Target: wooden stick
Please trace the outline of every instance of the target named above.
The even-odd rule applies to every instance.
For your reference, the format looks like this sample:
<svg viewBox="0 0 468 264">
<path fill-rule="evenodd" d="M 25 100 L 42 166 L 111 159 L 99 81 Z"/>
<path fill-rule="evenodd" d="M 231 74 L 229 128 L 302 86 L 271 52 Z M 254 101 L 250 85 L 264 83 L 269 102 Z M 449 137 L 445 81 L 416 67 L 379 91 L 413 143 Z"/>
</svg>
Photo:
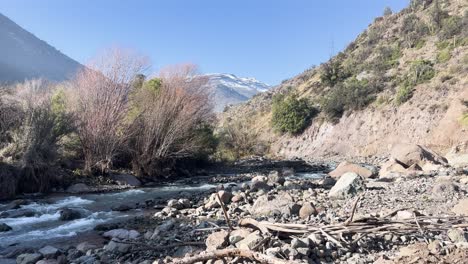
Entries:
<svg viewBox="0 0 468 264">
<path fill-rule="evenodd" d="M 239 222 L 239 226 L 253 226 L 257 228 L 257 229 L 261 231 L 261 233 L 266 235 L 270 235 L 270 233 L 267 228 L 263 225 L 261 224 L 257 221 L 253 219 L 248 218 L 246 219 L 241 219 Z"/>
<path fill-rule="evenodd" d="M 361 198 L 361 196 L 358 196 L 355 201 L 353 205 L 350 217 L 344 222 L 344 225 L 347 226 L 354 221 L 353 220 L 353 219 L 357 206 L 358 203 Z"/>
<path fill-rule="evenodd" d="M 249 250 L 246 250 L 234 248 L 226 249 L 212 251 L 208 252 L 204 252 L 195 256 L 189 257 L 172 259 L 170 263 L 177 264 L 192 264 L 198 262 L 202 262 L 207 261 L 213 259 L 232 258 L 236 257 L 245 258 L 264 264 L 299 264 L 299 261 L 287 260 L 283 260 L 275 257 L 267 256 L 267 255 Z"/>
<path fill-rule="evenodd" d="M 224 214 L 225 218 L 231 232 L 233 229 L 233 228 L 231 224 L 230 220 L 225 207 L 223 202 L 220 197 L 218 192 L 217 191 L 216 195 L 218 199 Z"/>
</svg>

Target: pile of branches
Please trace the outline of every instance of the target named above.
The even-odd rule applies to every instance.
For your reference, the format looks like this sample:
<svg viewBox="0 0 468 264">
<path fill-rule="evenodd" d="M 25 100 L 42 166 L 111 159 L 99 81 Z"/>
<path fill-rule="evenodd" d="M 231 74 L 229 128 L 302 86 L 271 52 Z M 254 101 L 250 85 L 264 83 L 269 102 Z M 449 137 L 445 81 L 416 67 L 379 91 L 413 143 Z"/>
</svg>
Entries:
<svg viewBox="0 0 468 264">
<path fill-rule="evenodd" d="M 363 217 L 358 219 L 354 219 L 354 215 L 360 198 L 358 196 L 354 203 L 350 217 L 346 221 L 339 223 L 320 226 L 316 225 L 306 224 L 273 223 L 265 221 L 260 222 L 250 218 L 241 219 L 238 224 L 239 227 L 250 227 L 258 230 L 266 237 L 271 237 L 274 233 L 280 237 L 307 236 L 313 234 L 319 234 L 324 236 L 330 241 L 339 247 L 345 249 L 349 249 L 356 245 L 357 242 L 368 235 L 379 236 L 383 236 L 387 234 L 412 234 L 423 237 L 429 244 L 428 232 L 442 232 L 454 228 L 463 228 L 468 227 L 468 217 L 464 216 L 425 216 L 413 211 L 413 217 L 401 220 L 394 217 L 398 212 L 407 209 L 399 209 L 380 217 Z M 247 250 L 232 248 L 204 252 L 198 255 L 191 257 L 172 259 L 170 263 L 189 264 L 212 259 L 237 258 L 249 259 L 261 263 L 270 264 L 301 263 L 268 256 L 254 250 L 260 247 L 256 246 L 253 250 Z M 223 204 L 221 203 L 222 208 L 228 225 L 230 230 L 234 229 Z"/>
</svg>

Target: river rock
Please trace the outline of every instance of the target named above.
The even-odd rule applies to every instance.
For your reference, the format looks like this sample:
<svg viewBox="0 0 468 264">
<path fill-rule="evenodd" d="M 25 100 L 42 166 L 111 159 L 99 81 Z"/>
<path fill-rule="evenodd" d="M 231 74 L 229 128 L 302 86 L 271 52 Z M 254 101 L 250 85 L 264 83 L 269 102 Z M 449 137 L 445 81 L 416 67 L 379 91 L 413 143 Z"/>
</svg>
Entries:
<svg viewBox="0 0 468 264">
<path fill-rule="evenodd" d="M 438 183 L 437 183 L 433 186 L 432 191 L 432 192 L 434 196 L 444 198 L 448 196 L 446 195 L 452 195 L 458 192 L 459 188 L 458 186 L 454 184 L 450 181 L 443 181 Z"/>
<path fill-rule="evenodd" d="M 108 231 L 103 234 L 104 237 L 112 238 L 125 239 L 135 239 L 140 236 L 140 233 L 139 232 L 134 230 L 118 229 L 115 229 Z"/>
<path fill-rule="evenodd" d="M 240 228 L 232 231 L 229 236 L 229 242 L 231 245 L 235 245 L 238 242 L 242 240 L 248 236 L 251 232 L 246 229 L 242 228 Z"/>
<path fill-rule="evenodd" d="M 174 219 L 169 219 L 161 224 L 155 229 L 159 231 L 160 232 L 166 232 L 170 230 L 174 227 L 176 222 L 175 221 Z"/>
<path fill-rule="evenodd" d="M 192 254 L 198 250 L 200 250 L 200 248 L 192 246 L 181 246 L 183 247 L 178 247 L 174 254 L 173 253 L 173 257 L 178 257 L 180 258 L 186 256 L 186 254 Z M 152 263 L 151 261 L 150 263 Z"/>
<path fill-rule="evenodd" d="M 59 254 L 59 250 L 57 248 L 50 246 L 46 246 L 40 249 L 39 248 L 39 253 L 43 255 L 46 258 L 54 258 Z"/>
<path fill-rule="evenodd" d="M 369 178 L 375 176 L 375 172 L 367 168 L 357 164 L 344 161 L 339 164 L 336 169 L 330 172 L 329 175 L 334 178 L 338 178 L 342 176 L 344 174 L 348 172 L 353 172 L 359 175 L 364 178 Z"/>
<path fill-rule="evenodd" d="M 228 243 L 228 238 L 229 234 L 227 231 L 223 230 L 221 231 L 215 232 L 211 234 L 207 237 L 206 242 L 207 250 L 210 251 L 220 249 L 225 247 Z"/>
<path fill-rule="evenodd" d="M 58 260 L 54 259 L 45 259 L 41 260 L 35 263 L 38 264 L 60 264 L 60 262 Z"/>
<path fill-rule="evenodd" d="M 263 216 L 282 215 L 286 214 L 287 215 L 291 215 L 291 210 L 295 204 L 292 197 L 286 192 L 282 192 L 275 195 L 263 195 L 257 198 L 250 210 L 252 215 L 257 216 Z"/>
<path fill-rule="evenodd" d="M 11 229 L 13 228 L 8 225 L 4 223 L 0 223 L 0 232 L 7 232 L 11 230 L 13 230 Z"/>
<path fill-rule="evenodd" d="M 271 171 L 268 176 L 268 183 L 272 184 L 283 185 L 285 181 L 285 178 L 277 171 Z"/>
<path fill-rule="evenodd" d="M 16 259 L 16 263 L 19 264 L 34 264 L 42 258 L 42 255 L 37 253 L 25 253 L 27 254 L 22 254 L 17 257 Z"/>
<path fill-rule="evenodd" d="M 114 211 L 118 211 L 122 212 L 131 210 L 132 208 L 132 207 L 126 204 L 121 204 L 119 205 L 118 205 L 111 207 L 111 210 Z"/>
<path fill-rule="evenodd" d="M 251 183 L 258 182 L 265 182 L 265 184 L 268 180 L 268 177 L 261 175 L 260 176 L 256 176 L 252 178 Z"/>
<path fill-rule="evenodd" d="M 59 220 L 64 221 L 68 221 L 77 219 L 81 218 L 81 214 L 79 211 L 72 209 L 68 208 L 64 208 L 60 210 L 60 215 Z"/>
<path fill-rule="evenodd" d="M 211 209 L 220 207 L 220 206 L 216 193 L 213 193 L 208 200 L 208 202 L 203 206 L 207 209 Z M 225 204 L 229 204 L 231 200 L 232 196 L 232 193 L 224 190 L 220 190 L 222 191 L 218 191 L 217 193 L 221 199 L 221 201 Z"/>
<path fill-rule="evenodd" d="M 365 185 L 362 177 L 355 173 L 350 172 L 342 175 L 336 183 L 329 192 L 328 197 L 335 199 L 346 199 L 355 196 L 359 192 L 363 191 L 365 189 Z"/>
<path fill-rule="evenodd" d="M 468 198 L 466 198 L 461 200 L 453 207 L 452 212 L 458 215 L 468 216 Z"/>
<path fill-rule="evenodd" d="M 438 164 L 447 164 L 447 160 L 443 157 L 434 152 L 428 148 L 420 145 L 412 144 L 402 143 L 394 146 L 391 151 L 391 157 L 399 161 L 404 164 L 408 167 L 414 164 L 417 164 L 422 167 L 427 163 Z"/>
<path fill-rule="evenodd" d="M 406 165 L 402 163 L 395 159 L 390 159 L 382 165 L 380 170 L 379 173 L 379 178 L 392 178 L 395 173 L 398 174 L 406 174 L 407 170 L 406 169 Z"/>
<path fill-rule="evenodd" d="M 104 245 L 104 250 L 112 252 L 116 252 L 117 251 L 123 253 L 127 253 L 129 250 L 131 246 L 131 244 L 125 243 L 119 243 L 118 241 L 112 240 L 105 246 Z"/>
<path fill-rule="evenodd" d="M 77 250 L 83 253 L 85 253 L 89 250 L 90 250 L 98 248 L 97 246 L 88 242 L 83 242 L 79 244 L 76 247 Z"/>
<path fill-rule="evenodd" d="M 463 229 L 459 228 L 452 228 L 447 231 L 447 235 L 453 243 L 461 243 L 468 242 L 468 234 L 463 231 Z"/>
<path fill-rule="evenodd" d="M 138 187 L 142 185 L 139 179 L 132 175 L 128 174 L 114 174 L 110 176 L 111 179 L 115 181 L 119 184 L 124 185 L 128 185 L 134 187 Z"/>
<path fill-rule="evenodd" d="M 81 193 L 90 192 L 92 189 L 87 185 L 83 183 L 79 183 L 69 186 L 66 190 L 66 192 L 71 193 Z"/>
<path fill-rule="evenodd" d="M 315 207 L 312 203 L 308 202 L 307 202 L 303 204 L 299 211 L 299 217 L 302 219 L 308 219 L 310 216 L 318 214 L 317 213 L 317 211 Z"/>
<path fill-rule="evenodd" d="M 256 181 L 251 183 L 250 188 L 252 192 L 256 192 L 261 190 L 265 191 L 269 191 L 272 187 L 271 186 L 266 183 L 268 182 L 260 181 Z"/>
<path fill-rule="evenodd" d="M 242 240 L 237 243 L 236 242 L 236 247 L 240 249 L 250 250 L 252 249 L 260 243 L 263 239 L 263 238 L 257 231 L 255 232 L 250 234 Z"/>
</svg>

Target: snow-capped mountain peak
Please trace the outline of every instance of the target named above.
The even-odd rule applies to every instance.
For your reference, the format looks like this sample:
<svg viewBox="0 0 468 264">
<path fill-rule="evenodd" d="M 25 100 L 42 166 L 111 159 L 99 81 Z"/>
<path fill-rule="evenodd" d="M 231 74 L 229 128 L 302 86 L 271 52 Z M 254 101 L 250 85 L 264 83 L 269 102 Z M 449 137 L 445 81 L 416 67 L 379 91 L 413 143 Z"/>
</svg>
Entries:
<svg viewBox="0 0 468 264">
<path fill-rule="evenodd" d="M 254 78 L 248 78 L 238 77 L 234 74 L 214 73 L 202 75 L 208 78 L 207 86 L 214 90 L 215 110 L 217 112 L 222 112 L 226 105 L 230 105 L 237 104 L 243 102 L 247 100 L 253 96 L 258 93 L 267 91 L 270 87 L 269 85 L 259 81 Z"/>
</svg>

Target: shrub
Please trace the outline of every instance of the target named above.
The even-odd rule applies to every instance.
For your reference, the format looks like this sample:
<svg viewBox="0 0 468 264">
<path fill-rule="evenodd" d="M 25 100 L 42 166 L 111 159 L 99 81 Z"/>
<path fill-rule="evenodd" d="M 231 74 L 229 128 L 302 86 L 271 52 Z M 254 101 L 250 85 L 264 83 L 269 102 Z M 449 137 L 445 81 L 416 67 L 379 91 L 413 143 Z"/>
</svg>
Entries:
<svg viewBox="0 0 468 264">
<path fill-rule="evenodd" d="M 413 86 L 409 83 L 403 83 L 405 84 L 401 85 L 397 92 L 395 99 L 395 101 L 396 105 L 400 105 L 404 103 L 409 100 L 412 96 L 413 92 Z"/>
<path fill-rule="evenodd" d="M 218 133 L 218 142 L 219 142 L 216 154 L 217 159 L 227 161 L 234 161 L 250 155 L 264 155 L 267 151 L 268 147 L 263 141 L 259 139 L 259 136 L 253 125 L 249 122 L 245 120 L 236 120 L 238 121 L 228 123 L 223 126 Z"/>
<path fill-rule="evenodd" d="M 374 86 L 366 79 L 360 81 L 355 78 L 351 78 L 341 85 L 336 86 L 325 98 L 322 103 L 322 111 L 326 114 L 329 119 L 333 121 L 341 117 L 344 112 L 350 110 L 360 110 L 364 108 L 375 100 L 377 94 L 381 88 L 376 82 Z"/>
<path fill-rule="evenodd" d="M 310 123 L 311 119 L 316 113 L 316 109 L 312 107 L 308 101 L 304 98 L 300 98 L 294 93 L 286 96 L 284 95 L 277 95 L 273 98 L 272 111 L 272 126 L 278 131 L 282 133 L 298 134 L 304 130 Z"/>
<path fill-rule="evenodd" d="M 347 78 L 349 75 L 343 68 L 341 64 L 341 61 L 337 59 L 333 59 L 328 62 L 322 64 L 321 69 L 321 73 L 320 78 L 322 83 L 328 86 L 333 86 Z"/>
<path fill-rule="evenodd" d="M 119 50 L 111 50 L 99 57 L 92 63 L 80 71 L 72 83 L 70 106 L 75 119 L 75 124 L 85 161 L 84 170 L 88 174 L 98 171 L 102 173 L 110 169 L 117 152 L 128 138 L 129 134 L 124 132 L 124 122 L 128 115 L 128 99 L 135 77 L 145 68 L 145 59 L 132 53 Z"/>
<path fill-rule="evenodd" d="M 405 41 L 407 47 L 414 47 L 419 40 L 420 40 L 429 33 L 429 30 L 426 24 L 414 14 L 410 14 L 404 18 L 403 23 L 401 29 L 401 31 L 404 37 L 404 43 Z"/>
<path fill-rule="evenodd" d="M 452 37 L 461 33 L 462 29 L 462 18 L 457 16 L 451 16 L 447 18 L 445 18 L 442 22 L 442 27 L 439 33 L 439 37 L 443 39 L 447 39 Z"/>
<path fill-rule="evenodd" d="M 442 25 L 442 21 L 447 17 L 448 17 L 448 13 L 442 10 L 440 6 L 440 4 L 438 0 L 435 0 L 433 4 L 432 8 L 429 13 L 432 21 L 435 27 L 435 28 L 439 29 Z"/>
<path fill-rule="evenodd" d="M 178 159 L 208 154 L 206 148 L 214 148 L 206 143 L 213 143 L 210 137 L 211 128 L 210 124 L 213 118 L 210 95 L 204 86 L 206 78 L 195 78 L 196 71 L 194 65 L 180 65 L 162 71 L 159 78 L 145 82 L 142 89 L 136 91 L 132 98 L 131 104 L 138 106 L 139 112 L 135 119 L 131 120 L 128 132 L 131 136 L 128 145 L 132 158 L 132 165 L 134 173 L 140 176 L 159 176 L 165 167 L 170 167 Z"/>
<path fill-rule="evenodd" d="M 371 64 L 371 70 L 375 70 L 379 72 L 385 71 L 398 65 L 398 61 L 401 56 L 401 52 L 399 46 L 390 46 L 382 45 L 384 46 L 379 46 L 377 49 L 377 55 L 376 57 Z"/>
<path fill-rule="evenodd" d="M 385 7 L 383 12 L 383 16 L 389 16 L 393 14 L 393 12 L 391 8 L 387 6 L 388 7 Z"/>
<path fill-rule="evenodd" d="M 65 113 L 64 109 L 61 105 L 63 98 L 59 90 L 54 93 L 52 85 L 42 80 L 32 80 L 16 85 L 14 92 L 14 98 L 21 109 L 21 121 L 11 133 L 13 134 L 10 144 L 4 151 L 4 155 L 10 156 L 14 162 L 20 166 L 20 170 L 18 182 L 20 191 L 27 192 L 44 192 L 48 190 L 54 177 L 51 167 L 56 160 L 57 144 L 61 137 L 70 132 L 72 128 L 70 125 L 70 116 Z"/>
<path fill-rule="evenodd" d="M 440 63 L 444 63 L 450 60 L 451 56 L 450 50 L 449 49 L 445 49 L 445 50 L 440 51 L 437 56 L 437 62 Z"/>
<path fill-rule="evenodd" d="M 431 79 L 435 76 L 435 69 L 434 71 L 432 62 L 425 60 L 419 60 L 412 62 L 410 70 L 411 74 L 410 78 L 412 78 L 412 82 L 415 84 L 423 83 Z"/>
</svg>

